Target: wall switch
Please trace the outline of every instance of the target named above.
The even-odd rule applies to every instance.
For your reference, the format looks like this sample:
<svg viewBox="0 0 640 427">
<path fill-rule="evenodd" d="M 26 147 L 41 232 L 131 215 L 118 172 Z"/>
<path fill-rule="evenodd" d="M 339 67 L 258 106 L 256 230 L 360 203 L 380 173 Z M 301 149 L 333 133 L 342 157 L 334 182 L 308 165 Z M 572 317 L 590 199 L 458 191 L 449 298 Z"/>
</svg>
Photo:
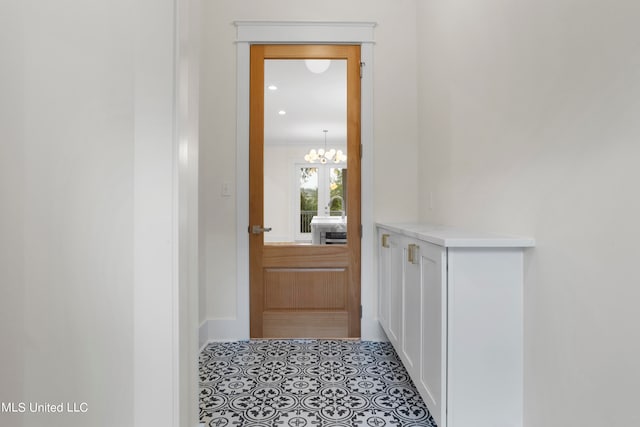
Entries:
<svg viewBox="0 0 640 427">
<path fill-rule="evenodd" d="M 231 186 L 230 182 L 226 181 L 225 180 L 222 184 L 221 195 L 224 197 L 231 197 L 232 193 L 231 192 Z"/>
</svg>

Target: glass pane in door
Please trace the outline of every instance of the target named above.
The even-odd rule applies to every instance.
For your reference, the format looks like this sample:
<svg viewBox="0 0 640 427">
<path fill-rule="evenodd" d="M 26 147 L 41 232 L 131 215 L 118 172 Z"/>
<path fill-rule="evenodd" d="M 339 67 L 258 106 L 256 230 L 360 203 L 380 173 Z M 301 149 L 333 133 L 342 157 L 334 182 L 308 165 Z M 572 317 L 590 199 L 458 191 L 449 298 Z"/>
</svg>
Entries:
<svg viewBox="0 0 640 427">
<path fill-rule="evenodd" d="M 314 230 L 317 234 L 327 229 L 346 229 L 347 115 L 346 60 L 309 60 L 267 59 L 264 63 L 264 224 L 273 230 L 263 236 L 265 243 L 275 243 L 326 244 L 313 236 Z"/>
</svg>

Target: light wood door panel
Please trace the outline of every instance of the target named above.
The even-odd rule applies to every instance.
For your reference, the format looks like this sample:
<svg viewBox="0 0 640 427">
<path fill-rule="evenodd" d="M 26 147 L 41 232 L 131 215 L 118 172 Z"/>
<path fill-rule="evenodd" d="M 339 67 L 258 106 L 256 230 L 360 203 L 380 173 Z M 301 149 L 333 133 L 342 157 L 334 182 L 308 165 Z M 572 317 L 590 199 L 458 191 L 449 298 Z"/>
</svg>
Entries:
<svg viewBox="0 0 640 427">
<path fill-rule="evenodd" d="M 252 45 L 251 50 L 249 203 L 250 267 L 250 337 L 258 338 L 360 338 L 360 254 L 361 225 L 360 196 L 360 45 Z M 349 178 L 346 183 L 347 245 L 320 245 L 285 243 L 265 243 L 263 233 L 251 233 L 251 226 L 268 227 L 264 222 L 264 99 L 265 95 L 264 60 L 285 60 L 289 59 L 329 59 L 346 60 L 347 104 L 345 121 L 347 129 L 347 167 Z"/>
<path fill-rule="evenodd" d="M 314 269 L 284 268 L 282 269 L 265 269 L 264 276 L 265 299 L 264 304 L 265 311 L 282 310 L 338 310 L 347 311 L 347 291 L 348 273 L 347 269 Z"/>
<path fill-rule="evenodd" d="M 265 311 L 263 321 L 263 329 L 265 337 L 274 338 L 305 338 L 312 336 L 315 338 L 348 338 L 348 313 L 345 311 L 338 311 L 334 312 L 328 311 L 285 312 L 286 311 Z"/>
</svg>

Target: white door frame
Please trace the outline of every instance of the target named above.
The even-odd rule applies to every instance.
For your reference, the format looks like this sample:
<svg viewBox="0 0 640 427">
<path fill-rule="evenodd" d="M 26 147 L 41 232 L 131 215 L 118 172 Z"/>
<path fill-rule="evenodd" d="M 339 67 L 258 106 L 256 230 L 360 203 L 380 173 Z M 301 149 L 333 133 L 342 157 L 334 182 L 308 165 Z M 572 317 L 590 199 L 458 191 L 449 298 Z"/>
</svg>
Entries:
<svg viewBox="0 0 640 427">
<path fill-rule="evenodd" d="M 133 425 L 175 426 L 198 426 L 198 255 L 198 53 L 200 0 L 147 0 L 135 3 L 134 18 L 138 23 L 134 41 L 134 155 L 133 317 L 134 329 L 132 333 L 133 347 Z"/>
<path fill-rule="evenodd" d="M 361 286 L 361 299 L 363 307 L 361 339 L 383 340 L 384 336 L 377 322 L 376 315 L 377 290 L 375 285 L 374 258 L 373 185 L 373 51 L 375 22 L 294 22 L 236 21 L 237 35 L 237 130 L 236 134 L 237 150 L 236 180 L 237 186 L 237 299 L 236 318 L 226 323 L 223 327 L 215 328 L 216 339 L 249 339 L 249 242 L 247 230 L 249 223 L 249 120 L 250 44 L 361 44 L 361 60 L 364 64 L 361 85 L 361 142 L 363 147 L 361 184 L 362 188 L 361 199 L 363 232 L 361 260 L 362 265 Z"/>
</svg>

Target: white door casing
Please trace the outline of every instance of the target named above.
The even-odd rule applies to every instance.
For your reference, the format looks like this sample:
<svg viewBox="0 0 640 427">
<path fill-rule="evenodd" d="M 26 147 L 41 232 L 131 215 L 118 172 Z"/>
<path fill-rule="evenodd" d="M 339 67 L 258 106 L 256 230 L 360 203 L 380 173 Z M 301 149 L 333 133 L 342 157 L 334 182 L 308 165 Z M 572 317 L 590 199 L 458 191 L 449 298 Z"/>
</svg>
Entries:
<svg viewBox="0 0 640 427">
<path fill-rule="evenodd" d="M 361 84 L 361 140 L 363 147 L 361 184 L 362 222 L 363 226 L 362 249 L 362 292 L 361 299 L 363 307 L 362 339 L 384 340 L 384 334 L 381 330 L 376 319 L 377 295 L 374 258 L 375 230 L 373 219 L 373 83 L 372 75 L 374 32 L 375 23 L 367 22 L 292 22 L 236 21 L 237 31 L 237 129 L 236 133 L 237 153 L 236 177 L 237 211 L 237 260 L 236 319 L 208 322 L 209 337 L 217 339 L 249 339 L 249 243 L 247 229 L 249 218 L 248 198 L 249 194 L 249 86 L 250 44 L 293 44 L 297 43 L 360 44 L 363 69 Z"/>
</svg>

